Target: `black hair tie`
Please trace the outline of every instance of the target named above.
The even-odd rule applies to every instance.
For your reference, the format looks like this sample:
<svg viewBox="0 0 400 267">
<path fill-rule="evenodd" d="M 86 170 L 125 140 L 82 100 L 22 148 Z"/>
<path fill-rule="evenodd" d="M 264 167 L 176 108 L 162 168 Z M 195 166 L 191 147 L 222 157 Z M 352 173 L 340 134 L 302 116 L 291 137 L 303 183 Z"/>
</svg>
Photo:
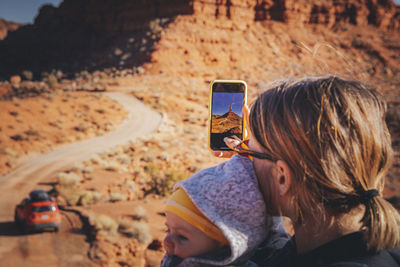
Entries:
<svg viewBox="0 0 400 267">
<path fill-rule="evenodd" d="M 360 195 L 360 202 L 363 204 L 369 204 L 371 199 L 372 199 L 377 196 L 380 196 L 380 194 L 378 190 L 376 189 L 369 189 L 371 190 L 363 191 Z"/>
</svg>

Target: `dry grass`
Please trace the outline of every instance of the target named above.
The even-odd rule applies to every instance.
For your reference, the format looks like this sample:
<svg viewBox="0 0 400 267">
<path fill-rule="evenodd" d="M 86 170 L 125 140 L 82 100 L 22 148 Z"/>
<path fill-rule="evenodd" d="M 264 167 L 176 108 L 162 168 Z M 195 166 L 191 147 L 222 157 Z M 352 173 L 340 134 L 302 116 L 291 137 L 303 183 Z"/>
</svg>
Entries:
<svg viewBox="0 0 400 267">
<path fill-rule="evenodd" d="M 164 172 L 157 166 L 153 164 L 148 164 L 145 168 L 146 173 L 148 173 L 150 177 L 150 181 L 148 182 L 149 188 L 145 194 L 154 193 L 158 195 L 164 196 L 168 196 L 171 192 L 173 185 L 178 182 L 184 179 L 188 176 L 187 174 L 174 169 L 170 169 Z"/>
<path fill-rule="evenodd" d="M 140 221 L 133 222 L 127 219 L 122 219 L 117 223 L 119 224 L 118 229 L 118 231 L 128 237 L 131 237 L 136 239 L 141 243 L 145 243 L 145 244 L 149 243 L 152 239 L 149 228 L 146 222 Z"/>
<path fill-rule="evenodd" d="M 64 190 L 59 192 L 60 196 L 66 200 L 67 205 L 72 206 L 85 206 L 96 203 L 99 199 L 95 198 L 91 191 L 79 190 L 75 189 Z"/>
<path fill-rule="evenodd" d="M 119 225 L 115 220 L 108 216 L 104 215 L 100 215 L 95 219 L 94 224 L 94 226 L 97 231 L 104 233 L 113 235 L 116 234 L 118 229 Z"/>
<path fill-rule="evenodd" d="M 84 190 L 79 190 L 78 187 L 81 181 L 81 177 L 74 173 L 68 173 L 62 172 L 57 174 L 58 182 L 54 188 L 60 198 L 64 200 L 65 204 L 72 206 L 80 205 L 81 206 L 86 206 L 94 204 L 100 201 L 104 197 L 100 192 Z"/>
<path fill-rule="evenodd" d="M 80 183 L 81 179 L 78 175 L 74 173 L 70 173 L 60 172 L 57 176 L 58 184 L 57 188 L 71 188 L 75 187 Z"/>
<path fill-rule="evenodd" d="M 148 221 L 149 217 L 148 219 L 147 211 L 141 206 L 137 206 L 135 209 L 135 216 L 137 220 L 142 221 Z"/>
<path fill-rule="evenodd" d="M 118 162 L 112 161 L 103 161 L 103 164 L 102 164 L 107 171 L 119 172 L 122 169 L 120 164 Z"/>
<path fill-rule="evenodd" d="M 112 192 L 111 194 L 110 192 L 109 201 L 112 202 L 124 201 L 126 200 L 126 196 L 123 194 L 119 192 Z"/>
<path fill-rule="evenodd" d="M 99 192 L 87 191 L 82 191 L 79 198 L 77 205 L 86 206 L 94 204 L 98 202 L 103 199 L 103 195 Z"/>
</svg>

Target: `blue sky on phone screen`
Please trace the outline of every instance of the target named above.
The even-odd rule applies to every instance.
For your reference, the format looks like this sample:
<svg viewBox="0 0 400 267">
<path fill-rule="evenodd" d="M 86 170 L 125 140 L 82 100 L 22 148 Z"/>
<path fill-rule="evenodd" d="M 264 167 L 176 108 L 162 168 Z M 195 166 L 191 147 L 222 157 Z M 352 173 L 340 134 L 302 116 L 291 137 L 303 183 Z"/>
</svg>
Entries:
<svg viewBox="0 0 400 267">
<path fill-rule="evenodd" d="M 212 102 L 212 114 L 222 115 L 229 111 L 230 106 L 232 103 L 232 111 L 237 114 L 237 115 L 242 116 L 243 97 L 245 95 L 242 93 L 231 93 L 219 92 L 215 92 L 213 93 Z"/>
</svg>

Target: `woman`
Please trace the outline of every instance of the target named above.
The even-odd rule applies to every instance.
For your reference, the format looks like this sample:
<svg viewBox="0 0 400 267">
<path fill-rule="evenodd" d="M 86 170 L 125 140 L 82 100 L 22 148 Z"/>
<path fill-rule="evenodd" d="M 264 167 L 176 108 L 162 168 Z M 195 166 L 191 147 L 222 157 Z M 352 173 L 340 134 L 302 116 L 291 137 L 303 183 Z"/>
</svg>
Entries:
<svg viewBox="0 0 400 267">
<path fill-rule="evenodd" d="M 284 82 L 260 95 L 252 107 L 249 118 L 250 133 L 249 150 L 235 146 L 235 140 L 229 139 L 227 145 L 239 152 L 253 156 L 256 174 L 267 206 L 271 215 L 281 215 L 289 217 L 294 225 L 295 237 L 268 262 L 263 258 L 261 249 L 255 259 L 260 266 L 400 266 L 400 253 L 398 249 L 400 242 L 400 217 L 398 212 L 382 198 L 385 174 L 390 166 L 392 154 L 390 135 L 385 123 L 386 105 L 377 92 L 356 81 L 349 81 L 336 77 L 302 79 L 294 82 Z"/>
</svg>

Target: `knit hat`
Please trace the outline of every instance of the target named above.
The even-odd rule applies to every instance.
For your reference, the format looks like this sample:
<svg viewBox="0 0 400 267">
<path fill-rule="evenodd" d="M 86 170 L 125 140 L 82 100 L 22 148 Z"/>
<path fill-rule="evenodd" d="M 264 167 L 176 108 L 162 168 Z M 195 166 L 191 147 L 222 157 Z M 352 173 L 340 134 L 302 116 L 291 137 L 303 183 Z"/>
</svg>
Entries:
<svg viewBox="0 0 400 267">
<path fill-rule="evenodd" d="M 171 212 L 180 217 L 186 221 L 200 230 L 208 236 L 220 242 L 225 245 L 229 244 L 228 240 L 225 237 L 220 229 L 216 226 L 198 209 L 185 191 L 182 187 L 178 187 L 169 198 L 166 202 L 166 206 L 165 211 Z"/>
</svg>

